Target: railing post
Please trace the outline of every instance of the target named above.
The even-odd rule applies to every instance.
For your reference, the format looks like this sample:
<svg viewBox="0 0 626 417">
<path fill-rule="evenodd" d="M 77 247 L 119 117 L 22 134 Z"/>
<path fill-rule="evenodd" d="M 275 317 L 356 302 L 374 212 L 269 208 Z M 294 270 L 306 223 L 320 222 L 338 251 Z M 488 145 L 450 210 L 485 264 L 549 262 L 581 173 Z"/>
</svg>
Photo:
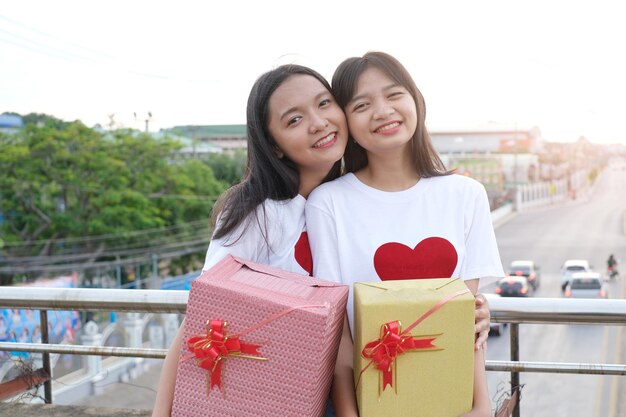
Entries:
<svg viewBox="0 0 626 417">
<path fill-rule="evenodd" d="M 158 289 L 158 258 L 157 254 L 152 254 L 152 270 L 151 283 L 150 288 L 154 289 Z"/>
<path fill-rule="evenodd" d="M 165 337 L 165 343 L 164 347 L 169 348 L 175 337 L 178 331 L 179 327 L 178 314 L 163 314 L 163 325 Z"/>
<path fill-rule="evenodd" d="M 126 346 L 129 347 L 138 348 L 142 347 L 142 329 L 143 321 L 140 313 L 130 312 L 132 313 L 125 313 L 122 322 L 122 324 L 126 338 Z M 134 358 L 135 367 L 130 370 L 130 377 L 134 379 L 139 375 L 139 370 L 138 368 L 143 361 L 143 358 Z"/>
<path fill-rule="evenodd" d="M 115 267 L 116 275 L 116 288 L 118 288 L 118 289 L 122 287 L 121 268 L 121 267 L 119 264 L 120 260 L 120 256 L 118 254 L 116 257 L 116 261 L 118 262 Z"/>
<path fill-rule="evenodd" d="M 523 204 L 523 195 L 521 187 L 516 187 L 515 192 L 515 210 L 519 213 L 523 212 L 524 209 Z"/>
<path fill-rule="evenodd" d="M 92 393 L 96 394 L 98 391 L 95 384 L 104 378 L 101 371 L 101 356 L 90 355 L 88 356 L 84 356 L 83 361 L 88 376 L 89 376 L 92 386 Z M 103 337 L 101 333 L 99 333 L 98 325 L 93 321 L 88 321 L 84 327 L 84 333 L 81 337 L 81 341 L 83 345 L 96 346 L 102 346 L 103 341 Z"/>
<path fill-rule="evenodd" d="M 46 382 L 44 382 L 44 395 L 45 403 L 50 404 L 52 403 L 52 387 L 51 383 L 52 379 L 52 372 L 50 362 L 50 354 L 46 352 L 42 354 L 42 367 L 48 378 Z M 49 336 L 47 314 L 47 310 L 40 310 L 40 319 L 41 341 L 44 345 L 49 343 Z"/>
<path fill-rule="evenodd" d="M 510 353 L 511 361 L 519 361 L 519 323 L 511 323 L 510 334 Z M 511 371 L 511 396 L 514 396 L 515 391 L 520 389 L 519 372 L 515 371 Z M 512 417 L 520 417 L 520 408 L 519 395 L 518 400 L 514 407 Z"/>
</svg>

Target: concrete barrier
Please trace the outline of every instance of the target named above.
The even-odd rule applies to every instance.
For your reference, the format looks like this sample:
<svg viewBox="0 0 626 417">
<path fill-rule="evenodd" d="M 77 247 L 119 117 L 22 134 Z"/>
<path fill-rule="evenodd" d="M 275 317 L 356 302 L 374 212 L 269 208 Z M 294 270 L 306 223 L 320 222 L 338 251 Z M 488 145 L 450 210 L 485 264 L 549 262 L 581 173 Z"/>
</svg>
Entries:
<svg viewBox="0 0 626 417">
<path fill-rule="evenodd" d="M 511 203 L 507 203 L 496 209 L 492 211 L 491 210 L 491 215 L 492 223 L 495 225 L 499 223 L 505 218 L 513 213 L 514 209 L 513 204 Z"/>
<path fill-rule="evenodd" d="M 25 404 L 13 402 L 0 403 L 0 417 L 83 417 L 87 416 L 102 417 L 151 417 L 152 410 L 138 410 L 94 407 L 66 406 L 50 404 Z"/>
</svg>

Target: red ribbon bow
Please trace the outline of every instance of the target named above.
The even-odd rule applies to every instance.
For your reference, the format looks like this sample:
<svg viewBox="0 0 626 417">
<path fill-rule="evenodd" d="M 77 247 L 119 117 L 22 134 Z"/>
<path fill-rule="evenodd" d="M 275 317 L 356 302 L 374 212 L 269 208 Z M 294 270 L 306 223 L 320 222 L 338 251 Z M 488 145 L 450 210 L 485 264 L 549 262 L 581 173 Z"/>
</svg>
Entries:
<svg viewBox="0 0 626 417">
<path fill-rule="evenodd" d="M 392 372 L 392 367 L 397 357 L 408 350 L 412 350 L 436 348 L 432 343 L 437 337 L 429 337 L 420 339 L 416 338 L 409 334 L 400 333 L 400 321 L 394 321 L 384 324 L 381 328 L 381 337 L 378 339 L 366 344 L 361 353 L 364 358 L 370 359 L 382 373 L 383 379 L 383 392 L 388 384 L 393 387 Z"/>
<path fill-rule="evenodd" d="M 259 355 L 258 349 L 261 345 L 244 343 L 239 340 L 239 335 L 226 336 L 226 323 L 220 320 L 212 320 L 207 323 L 207 334 L 194 336 L 188 339 L 187 344 L 188 348 L 199 361 L 199 366 L 204 369 L 208 370 L 210 374 L 210 383 L 209 390 L 216 386 L 221 389 L 221 370 L 222 360 L 229 356 L 237 356 L 251 359 L 264 360 L 267 359 L 262 357 L 248 356 L 249 355 Z"/>
</svg>

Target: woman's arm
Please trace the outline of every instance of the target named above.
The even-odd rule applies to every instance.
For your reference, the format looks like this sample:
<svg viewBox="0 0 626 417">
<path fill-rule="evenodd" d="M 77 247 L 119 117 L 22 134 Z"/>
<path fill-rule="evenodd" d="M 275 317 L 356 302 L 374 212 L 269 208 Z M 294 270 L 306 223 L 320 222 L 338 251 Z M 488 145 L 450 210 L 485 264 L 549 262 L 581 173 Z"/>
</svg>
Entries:
<svg viewBox="0 0 626 417">
<path fill-rule="evenodd" d="M 338 353 L 331 392 L 335 413 L 337 417 L 358 417 L 358 412 L 354 387 L 353 364 L 353 343 L 349 327 L 347 316 L 344 319 L 343 331 Z"/>
<path fill-rule="evenodd" d="M 170 417 L 172 408 L 176 376 L 179 357 L 182 343 L 183 333 L 183 325 L 182 323 L 169 349 L 163 364 L 155 403 L 153 410 L 152 417 Z"/>
<path fill-rule="evenodd" d="M 474 356 L 474 384 L 473 407 L 471 412 L 463 415 L 463 417 L 487 417 L 491 416 L 491 406 L 488 392 L 485 365 L 485 349 L 476 349 Z M 467 286 L 475 296 L 478 286 L 478 279 L 465 281 Z"/>
</svg>

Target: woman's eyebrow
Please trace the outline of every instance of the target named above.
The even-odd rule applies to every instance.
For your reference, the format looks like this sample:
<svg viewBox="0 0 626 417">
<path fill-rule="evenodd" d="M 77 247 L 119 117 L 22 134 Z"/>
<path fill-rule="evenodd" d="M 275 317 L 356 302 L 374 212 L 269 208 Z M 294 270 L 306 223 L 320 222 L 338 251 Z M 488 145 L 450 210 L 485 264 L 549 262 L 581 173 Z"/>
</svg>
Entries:
<svg viewBox="0 0 626 417">
<path fill-rule="evenodd" d="M 297 106 L 293 106 L 295 107 L 292 107 L 287 110 L 280 116 L 280 120 L 282 120 L 288 115 L 293 112 L 297 111 L 298 107 Z"/>
<path fill-rule="evenodd" d="M 363 94 L 359 94 L 353 97 L 348 103 L 349 104 L 353 103 L 353 102 L 364 98 L 368 96 L 368 93 L 361 93 Z M 386 86 L 382 88 L 383 91 L 387 91 L 394 88 L 399 86 L 399 85 L 395 83 Z"/>
<path fill-rule="evenodd" d="M 285 111 L 280 117 L 280 121 L 281 120 L 291 113 L 297 111 L 299 107 L 297 106 L 293 106 Z M 330 92 L 326 90 L 324 90 L 315 95 L 314 99 L 312 100 L 316 101 L 320 99 L 322 97 L 328 94 L 330 94 Z"/>
<path fill-rule="evenodd" d="M 356 101 L 360 100 L 364 98 L 368 95 L 367 93 L 364 93 L 357 95 L 351 98 L 348 104 L 350 104 Z"/>
</svg>

